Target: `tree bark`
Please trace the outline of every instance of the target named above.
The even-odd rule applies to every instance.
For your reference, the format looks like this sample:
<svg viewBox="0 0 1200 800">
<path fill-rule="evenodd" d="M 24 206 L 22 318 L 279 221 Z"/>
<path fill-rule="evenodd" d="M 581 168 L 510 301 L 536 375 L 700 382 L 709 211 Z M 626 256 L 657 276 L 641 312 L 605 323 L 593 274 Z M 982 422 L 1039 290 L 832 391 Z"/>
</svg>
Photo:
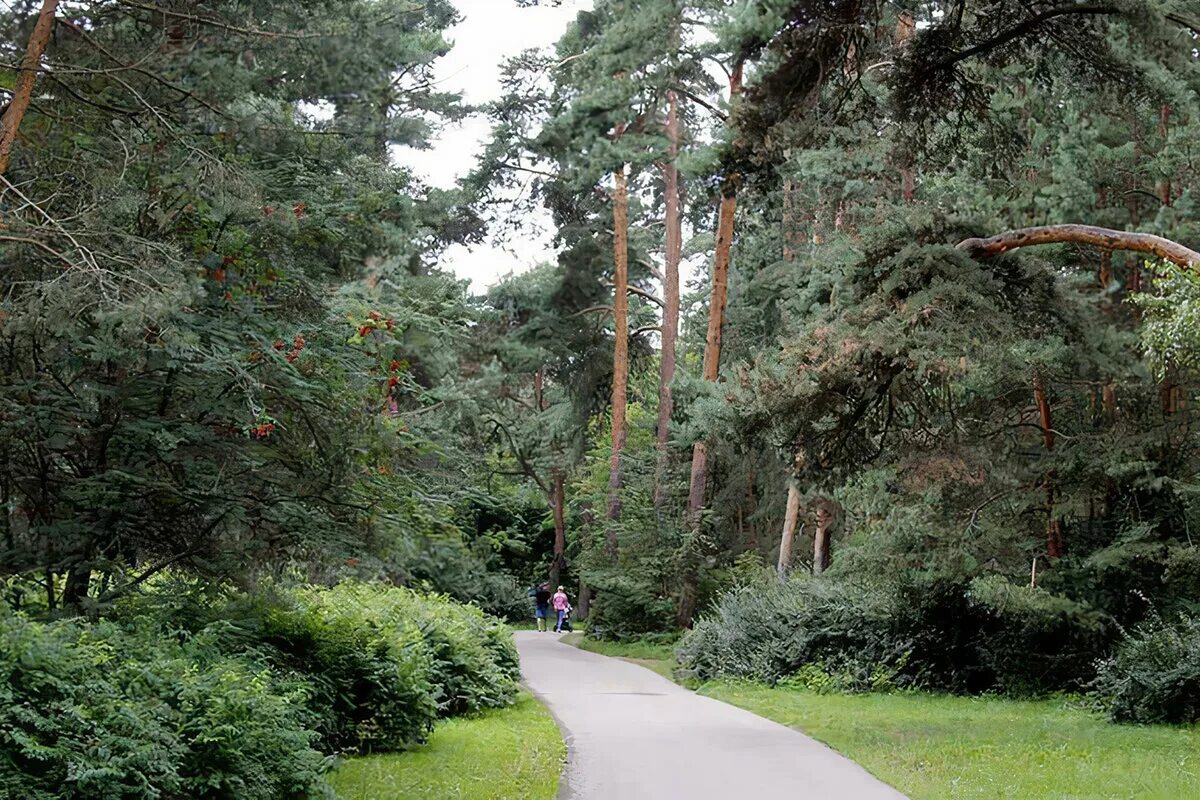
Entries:
<svg viewBox="0 0 1200 800">
<path fill-rule="evenodd" d="M 820 575 L 827 569 L 830 563 L 830 543 L 829 530 L 836 517 L 836 507 L 829 501 L 821 501 L 817 506 L 816 513 L 817 521 L 814 536 L 814 548 L 813 575 Z"/>
<path fill-rule="evenodd" d="M 781 582 L 786 580 L 792 562 L 794 541 L 800 512 L 801 492 L 794 482 L 789 481 L 786 507 L 777 566 L 777 575 Z"/>
<path fill-rule="evenodd" d="M 728 181 L 723 191 L 718 220 L 718 232 L 714 262 L 708 323 L 702 371 L 704 381 L 715 382 L 718 376 L 722 333 L 727 296 L 728 274 L 736 208 L 736 183 Z M 707 448 L 704 440 L 695 442 L 689 484 L 688 513 L 691 524 L 695 525 L 704 504 L 707 479 Z"/>
<path fill-rule="evenodd" d="M 75 567 L 69 571 L 65 584 L 63 594 L 63 606 L 68 609 L 79 610 L 89 595 L 92 573 L 90 568 L 82 567 Z"/>
<path fill-rule="evenodd" d="M 735 173 L 727 177 L 722 186 L 713 267 L 711 297 L 702 372 L 703 380 L 715 382 L 718 376 L 722 332 L 727 294 L 727 286 L 737 201 L 737 189 L 741 176 Z M 698 524 L 700 512 L 704 505 L 708 456 L 706 444 L 702 439 L 694 444 L 689 484 L 687 515 L 689 525 L 694 526 Z M 743 69 L 740 61 L 734 68 L 730 77 L 730 104 L 741 94 Z"/>
<path fill-rule="evenodd" d="M 553 549 L 553 555 L 549 574 L 551 586 L 557 587 L 562 581 L 562 575 L 566 567 L 565 552 L 566 548 L 565 535 L 565 480 L 561 470 L 555 469 L 553 480 L 552 507 L 555 533 Z"/>
<path fill-rule="evenodd" d="M 986 238 L 972 238 L 960 242 L 956 247 L 978 258 L 986 258 L 1024 247 L 1058 243 L 1071 243 L 1091 245 L 1111 250 L 1122 250 L 1147 253 L 1186 268 L 1200 268 L 1200 253 L 1172 240 L 1149 234 L 1120 231 L 1092 226 L 1076 224 L 1062 224 L 1027 228 L 1010 231 Z"/>
<path fill-rule="evenodd" d="M 20 66 L 20 71 L 8 109 L 0 120 L 0 175 L 6 174 L 19 127 L 30 104 L 42 57 L 52 35 L 58 0 L 44 0 Z"/>
<path fill-rule="evenodd" d="M 1050 470 L 1045 477 L 1047 527 L 1046 528 L 1047 555 L 1055 559 L 1063 554 L 1063 546 L 1061 524 L 1055 513 L 1056 484 L 1054 471 Z M 1043 434 L 1043 447 L 1048 453 L 1054 449 L 1055 437 L 1052 424 L 1051 408 L 1041 376 L 1035 374 L 1033 385 L 1036 405 L 1038 409 L 1040 426 Z"/>
<path fill-rule="evenodd" d="M 612 445 L 611 450 L 607 518 L 610 522 L 620 519 L 621 455 L 626 439 L 626 422 L 628 367 L 628 199 L 625 169 L 623 164 L 614 176 L 614 300 L 613 304 L 614 326 L 614 351 L 611 408 L 612 412 Z M 605 531 L 605 552 L 610 558 L 615 559 L 618 551 L 617 534 L 614 526 L 608 524 Z"/>
<path fill-rule="evenodd" d="M 668 444 L 673 405 L 672 384 L 676 368 L 676 349 L 680 310 L 679 270 L 682 247 L 682 220 L 680 208 L 680 190 L 677 160 L 680 138 L 677 97 L 675 91 L 667 91 L 668 110 L 665 130 L 668 142 L 667 160 L 662 166 L 664 180 L 666 237 L 663 290 L 663 316 L 661 332 L 659 399 L 656 443 L 658 451 L 655 481 L 654 507 L 661 508 L 666 500 L 667 493 L 664 481 L 668 458 Z"/>
</svg>

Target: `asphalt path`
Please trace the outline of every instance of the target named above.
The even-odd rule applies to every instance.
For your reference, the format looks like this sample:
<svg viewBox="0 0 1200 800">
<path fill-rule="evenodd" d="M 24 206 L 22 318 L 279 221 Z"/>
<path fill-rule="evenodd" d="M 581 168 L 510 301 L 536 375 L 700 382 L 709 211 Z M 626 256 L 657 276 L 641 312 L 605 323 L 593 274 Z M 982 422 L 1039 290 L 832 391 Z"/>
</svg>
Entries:
<svg viewBox="0 0 1200 800">
<path fill-rule="evenodd" d="M 560 800 L 722 800 L 744 798 L 756 800 L 905 800 L 904 796 L 872 776 L 860 766 L 800 732 L 722 702 L 693 693 L 647 669 L 624 660 L 597 655 L 560 642 L 558 634 L 524 631 L 516 633 L 524 681 L 553 713 L 568 743 L 568 760 L 561 785 Z"/>
</svg>

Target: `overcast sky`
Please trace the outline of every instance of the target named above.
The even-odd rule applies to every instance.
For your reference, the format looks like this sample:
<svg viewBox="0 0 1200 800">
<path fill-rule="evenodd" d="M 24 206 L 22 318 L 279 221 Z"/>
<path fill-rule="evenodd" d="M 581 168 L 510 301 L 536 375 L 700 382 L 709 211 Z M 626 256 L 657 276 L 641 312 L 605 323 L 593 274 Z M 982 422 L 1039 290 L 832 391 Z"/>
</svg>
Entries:
<svg viewBox="0 0 1200 800">
<path fill-rule="evenodd" d="M 499 66 L 504 59 L 529 48 L 552 45 L 579 11 L 591 7 L 592 0 L 566 0 L 558 7 L 518 8 L 513 0 L 452 0 L 464 20 L 449 32 L 455 48 L 438 63 L 439 89 L 462 92 L 467 103 L 485 103 L 499 97 Z M 535 221 L 543 230 L 503 248 L 494 245 L 452 246 L 443 258 L 443 265 L 472 282 L 472 290 L 479 293 L 509 272 L 516 272 L 553 257 L 548 219 Z M 490 130 L 486 119 L 474 118 L 446 129 L 430 151 L 401 150 L 397 156 L 432 185 L 448 188 L 471 169 Z"/>
</svg>

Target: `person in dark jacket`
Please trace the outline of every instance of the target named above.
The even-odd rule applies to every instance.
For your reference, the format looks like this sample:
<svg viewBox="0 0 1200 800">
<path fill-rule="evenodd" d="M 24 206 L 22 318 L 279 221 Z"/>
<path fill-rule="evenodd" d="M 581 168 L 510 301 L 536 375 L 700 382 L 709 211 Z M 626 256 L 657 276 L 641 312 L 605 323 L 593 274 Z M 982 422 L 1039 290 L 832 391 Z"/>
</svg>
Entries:
<svg viewBox="0 0 1200 800">
<path fill-rule="evenodd" d="M 545 632 L 547 628 L 546 622 L 549 612 L 551 597 L 551 592 L 549 591 L 548 584 L 544 583 L 535 587 L 533 594 L 535 601 L 535 615 L 538 631 Z"/>
</svg>

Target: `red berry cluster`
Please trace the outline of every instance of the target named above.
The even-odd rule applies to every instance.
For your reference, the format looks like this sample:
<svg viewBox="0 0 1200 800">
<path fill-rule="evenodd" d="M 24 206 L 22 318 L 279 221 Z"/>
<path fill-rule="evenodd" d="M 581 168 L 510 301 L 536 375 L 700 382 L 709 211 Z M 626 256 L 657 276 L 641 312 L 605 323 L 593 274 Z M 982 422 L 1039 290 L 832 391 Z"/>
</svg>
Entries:
<svg viewBox="0 0 1200 800">
<path fill-rule="evenodd" d="M 250 429 L 250 435 L 257 439 L 264 439 L 270 436 L 275 429 L 274 423 L 270 422 L 262 422 Z"/>
<path fill-rule="evenodd" d="M 399 385 L 400 381 L 399 375 L 406 367 L 408 363 L 393 359 L 389 365 L 389 372 L 388 385 L 389 391 Z"/>
<path fill-rule="evenodd" d="M 288 363 L 294 363 L 299 357 L 306 345 L 306 339 L 301 335 L 296 335 L 293 340 L 291 349 L 287 353 L 285 357 Z M 277 339 L 273 344 L 273 348 L 277 351 L 283 351 L 286 345 L 282 339 Z"/>
<path fill-rule="evenodd" d="M 365 339 L 372 331 L 382 329 L 389 331 L 394 330 L 394 320 L 389 318 L 385 319 L 378 311 L 372 311 L 368 313 L 368 320 L 358 328 L 358 336 Z"/>
</svg>

